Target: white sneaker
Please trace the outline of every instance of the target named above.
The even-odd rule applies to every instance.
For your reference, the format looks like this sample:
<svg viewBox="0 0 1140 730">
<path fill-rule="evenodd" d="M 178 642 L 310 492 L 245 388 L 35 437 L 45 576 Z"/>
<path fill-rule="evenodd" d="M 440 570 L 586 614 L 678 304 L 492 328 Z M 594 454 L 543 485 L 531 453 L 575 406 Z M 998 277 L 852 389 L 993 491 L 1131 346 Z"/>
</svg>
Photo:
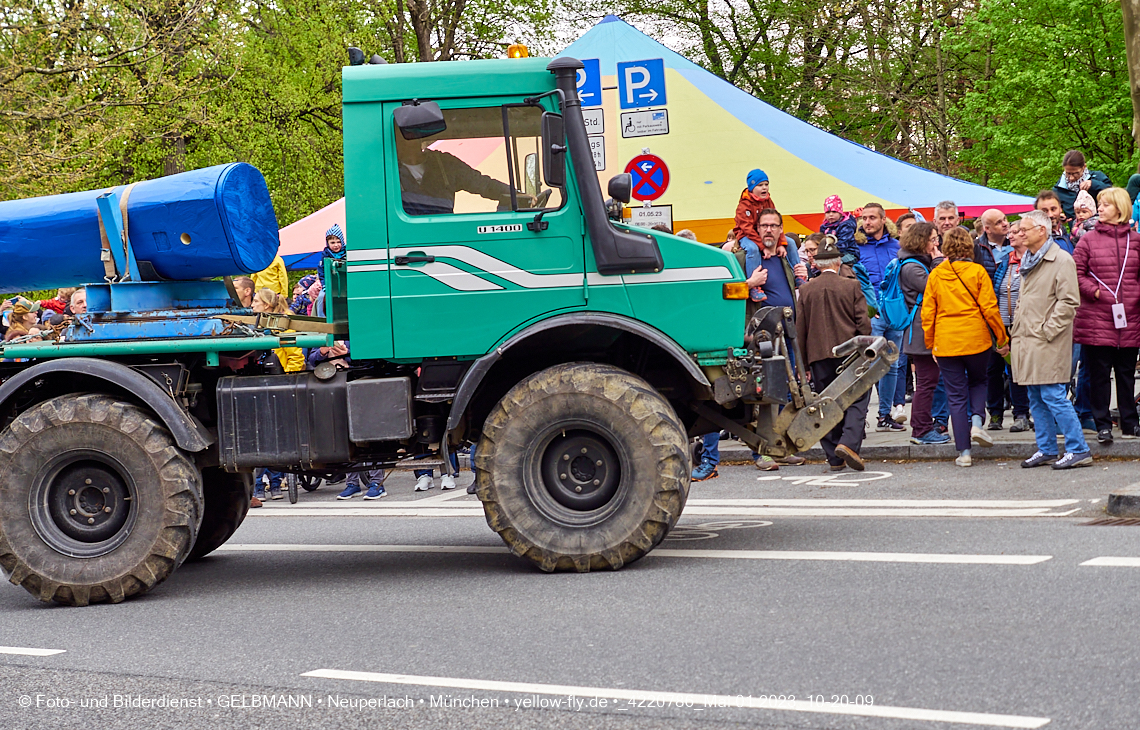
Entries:
<svg viewBox="0 0 1140 730">
<path fill-rule="evenodd" d="M 449 474 L 445 474 L 441 476 L 441 483 L 440 485 L 442 490 L 448 490 L 455 489 L 457 486 L 453 475 Z"/>
<path fill-rule="evenodd" d="M 971 440 L 977 444 L 986 447 L 992 447 L 994 443 L 992 438 L 986 431 L 981 428 L 976 426 L 972 426 L 971 431 Z"/>
<path fill-rule="evenodd" d="M 416 483 L 414 491 L 419 492 L 429 490 L 433 488 L 433 477 L 430 475 L 424 475 L 419 477 Z"/>
<path fill-rule="evenodd" d="M 957 466 L 962 467 L 972 467 L 972 459 L 971 455 L 965 454 L 961 454 L 956 458 L 955 462 Z"/>
<path fill-rule="evenodd" d="M 903 405 L 897 405 L 892 408 L 890 415 L 892 419 L 897 423 L 902 424 L 906 422 L 908 418 Z"/>
</svg>

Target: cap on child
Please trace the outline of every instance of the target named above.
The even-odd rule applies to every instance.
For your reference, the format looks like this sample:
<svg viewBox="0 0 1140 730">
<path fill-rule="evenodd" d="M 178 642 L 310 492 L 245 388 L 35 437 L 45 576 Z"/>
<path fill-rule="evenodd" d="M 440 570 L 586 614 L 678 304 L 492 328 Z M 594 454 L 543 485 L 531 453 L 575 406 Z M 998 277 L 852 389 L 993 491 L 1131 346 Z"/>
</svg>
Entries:
<svg viewBox="0 0 1140 730">
<path fill-rule="evenodd" d="M 748 173 L 747 180 L 748 189 L 751 190 L 761 183 L 769 180 L 767 175 L 763 170 L 755 169 Z"/>
<path fill-rule="evenodd" d="M 1086 209 L 1095 214 L 1096 212 L 1096 205 L 1090 193 L 1086 190 L 1081 190 L 1078 194 L 1074 203 L 1074 209 Z"/>
<path fill-rule="evenodd" d="M 843 205 L 842 201 L 838 195 L 831 195 L 826 198 L 824 205 L 825 212 L 832 212 L 843 213 Z"/>
</svg>

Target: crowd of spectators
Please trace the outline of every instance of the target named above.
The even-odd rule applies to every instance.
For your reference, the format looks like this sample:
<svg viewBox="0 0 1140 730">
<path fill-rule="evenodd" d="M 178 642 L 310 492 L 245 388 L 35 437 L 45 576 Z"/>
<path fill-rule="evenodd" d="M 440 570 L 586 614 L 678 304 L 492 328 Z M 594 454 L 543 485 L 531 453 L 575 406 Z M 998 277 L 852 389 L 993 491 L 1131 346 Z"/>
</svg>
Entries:
<svg viewBox="0 0 1140 730">
<path fill-rule="evenodd" d="M 818 345 L 863 332 L 863 321 L 846 302 L 857 283 L 872 333 L 897 344 L 901 357 L 879 381 L 876 431 L 904 431 L 909 417 L 912 443 L 925 446 L 954 442 L 959 467 L 972 465 L 972 446 L 992 446 L 990 431 L 1005 430 L 1005 411 L 1012 410 L 1011 433 L 1033 430 L 1038 450 L 1021 463 L 1026 468 L 1049 464 L 1056 470 L 1092 464 L 1086 433 L 1102 444 L 1112 444 L 1116 428 L 1124 439 L 1140 438 L 1140 423 L 1134 391 L 1140 336 L 1140 169 L 1121 189 L 1102 172 L 1088 169 L 1083 153 L 1073 150 L 1064 156 L 1056 185 L 1037 194 L 1033 209 L 1012 220 L 1000 209 L 985 210 L 967 229 L 953 200 L 936 205 L 931 223 L 913 209 L 891 220 L 881 204 L 872 202 L 847 213 L 839 196 L 828 196 L 819 230 L 800 244 L 785 234 L 766 173 L 752 170 L 738 204 L 736 224 L 722 247 L 737 252 L 750 289 L 748 317 L 761 305 L 795 306 L 805 359 L 817 393 L 834 379 L 832 358 Z M 859 401 L 822 443 L 832 469 L 863 468 L 858 452 L 865 433 L 866 402 Z M 694 481 L 716 477 L 719 433 L 702 438 L 702 459 L 693 470 Z M 905 303 L 906 319 L 889 321 L 878 309 L 892 293 Z M 778 461 L 754 454 L 757 468 L 768 470 L 803 462 L 792 456 Z M 806 269 L 802 277 L 792 268 L 801 261 Z M 1110 411 L 1114 381 L 1117 410 Z M 1059 453 L 1057 438 L 1064 438 L 1064 454 Z"/>
</svg>

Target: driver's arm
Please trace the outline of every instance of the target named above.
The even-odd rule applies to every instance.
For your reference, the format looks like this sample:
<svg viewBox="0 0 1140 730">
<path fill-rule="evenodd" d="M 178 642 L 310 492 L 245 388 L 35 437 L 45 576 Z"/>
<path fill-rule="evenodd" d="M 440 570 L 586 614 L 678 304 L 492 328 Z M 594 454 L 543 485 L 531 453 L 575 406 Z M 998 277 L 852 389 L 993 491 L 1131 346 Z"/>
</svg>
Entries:
<svg viewBox="0 0 1140 730">
<path fill-rule="evenodd" d="M 475 170 L 462 160 L 448 153 L 440 153 L 440 160 L 443 165 L 445 176 L 449 180 L 455 191 L 461 190 L 472 193 L 493 201 L 510 201 L 510 186 Z M 527 207 L 534 198 L 524 193 L 516 193 L 522 207 Z"/>
</svg>

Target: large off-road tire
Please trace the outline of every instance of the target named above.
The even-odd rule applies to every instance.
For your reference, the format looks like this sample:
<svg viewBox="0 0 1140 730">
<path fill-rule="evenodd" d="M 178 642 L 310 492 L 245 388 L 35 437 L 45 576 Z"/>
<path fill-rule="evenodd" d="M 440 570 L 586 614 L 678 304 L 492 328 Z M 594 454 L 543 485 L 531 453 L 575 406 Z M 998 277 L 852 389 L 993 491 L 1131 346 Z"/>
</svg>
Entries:
<svg viewBox="0 0 1140 730">
<path fill-rule="evenodd" d="M 645 381 L 617 367 L 587 363 L 558 365 L 530 376 L 511 389 L 496 406 L 485 421 L 474 464 L 477 489 L 490 527 L 497 532 L 514 554 L 526 558 L 545 571 L 566 570 L 617 569 L 642 557 L 661 541 L 680 516 L 688 494 L 691 470 L 686 433 L 670 404 Z"/>
<path fill-rule="evenodd" d="M 248 514 L 252 493 L 252 484 L 246 475 L 228 473 L 218 467 L 203 468 L 202 475 L 205 506 L 198 536 L 188 556 L 188 560 L 196 560 L 209 554 L 226 542 L 236 531 Z"/>
<path fill-rule="evenodd" d="M 42 600 L 80 606 L 98 602 L 117 602 L 148 590 L 169 576 L 185 560 L 197 536 L 204 504 L 199 470 L 176 445 L 170 433 L 147 411 L 103 394 L 72 394 L 49 399 L 18 416 L 0 435 L 0 565 L 14 584 L 20 585 Z"/>
</svg>

